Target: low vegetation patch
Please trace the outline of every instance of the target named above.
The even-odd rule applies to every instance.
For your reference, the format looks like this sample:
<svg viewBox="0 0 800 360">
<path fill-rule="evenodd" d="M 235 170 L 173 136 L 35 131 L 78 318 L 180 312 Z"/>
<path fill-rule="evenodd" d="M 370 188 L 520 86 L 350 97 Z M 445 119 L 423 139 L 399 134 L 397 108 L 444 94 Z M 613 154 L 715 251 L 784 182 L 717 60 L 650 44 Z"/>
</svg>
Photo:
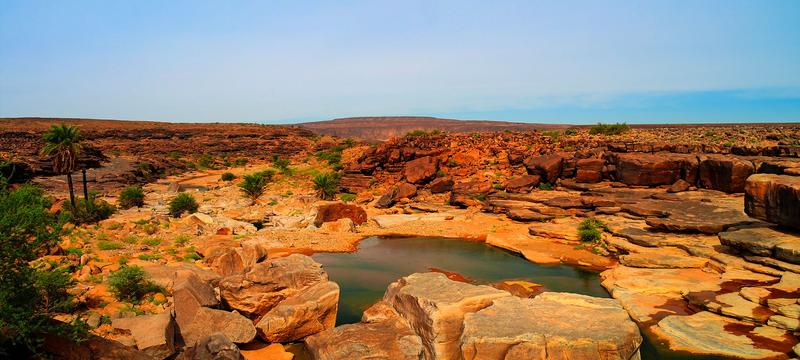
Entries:
<svg viewBox="0 0 800 360">
<path fill-rule="evenodd" d="M 273 166 L 281 172 L 279 173 L 286 175 L 290 175 L 292 174 L 292 170 L 289 166 L 291 162 L 287 159 L 281 159 L 276 155 L 274 156 L 273 157 Z"/>
<path fill-rule="evenodd" d="M 126 301 L 134 304 L 139 302 L 145 295 L 163 291 L 161 287 L 150 281 L 149 276 L 141 267 L 134 265 L 121 267 L 118 271 L 111 273 L 108 280 L 109 288 L 114 296 L 121 301 Z"/>
<path fill-rule="evenodd" d="M 116 207 L 103 200 L 97 199 L 97 193 L 89 193 L 88 199 L 78 199 L 74 206 L 68 201 L 64 212 L 70 221 L 75 224 L 84 224 L 95 223 L 108 218 L 116 212 Z"/>
<path fill-rule="evenodd" d="M 124 209 L 128 209 L 134 207 L 140 207 L 144 205 L 144 193 L 142 188 L 138 186 L 129 186 L 124 189 L 120 194 L 118 198 L 118 204 L 120 208 Z"/>
<path fill-rule="evenodd" d="M 235 179 L 236 177 L 233 173 L 229 172 L 226 172 L 221 175 L 221 180 L 224 181 L 231 181 Z"/>
<path fill-rule="evenodd" d="M 345 203 L 352 202 L 356 200 L 356 194 L 347 193 L 343 193 L 339 195 L 340 200 Z"/>
<path fill-rule="evenodd" d="M 184 213 L 190 214 L 196 212 L 199 206 L 196 201 L 192 195 L 185 193 L 181 193 L 171 200 L 169 207 L 169 211 L 171 216 L 175 217 L 179 217 Z"/>
<path fill-rule="evenodd" d="M 273 175 L 272 173 L 260 172 L 243 176 L 243 181 L 238 185 L 243 194 L 254 203 L 265 191 L 266 187 L 271 180 Z"/>
<path fill-rule="evenodd" d="M 606 124 L 599 123 L 591 127 L 588 134 L 596 135 L 594 134 L 611 135 L 616 135 L 624 133 L 629 131 L 630 127 L 626 123 Z"/>
<path fill-rule="evenodd" d="M 578 234 L 579 238 L 582 242 L 597 243 L 602 239 L 602 230 L 607 229 L 606 225 L 601 221 L 597 220 L 593 218 L 587 218 L 580 223 L 578 227 Z"/>
<path fill-rule="evenodd" d="M 339 174 L 331 172 L 332 173 L 324 173 L 316 175 L 313 180 L 314 188 L 317 192 L 318 198 L 325 200 L 333 200 L 338 190 L 338 186 L 340 178 Z"/>
</svg>

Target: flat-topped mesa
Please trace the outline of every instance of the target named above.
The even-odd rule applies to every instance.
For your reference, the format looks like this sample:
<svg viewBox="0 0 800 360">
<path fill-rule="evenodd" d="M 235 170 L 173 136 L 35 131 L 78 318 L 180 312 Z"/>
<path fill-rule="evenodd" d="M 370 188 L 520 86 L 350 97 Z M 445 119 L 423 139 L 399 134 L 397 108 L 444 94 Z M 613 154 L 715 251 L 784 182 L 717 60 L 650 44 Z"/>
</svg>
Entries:
<svg viewBox="0 0 800 360">
<path fill-rule="evenodd" d="M 800 176 L 779 175 L 771 174 L 756 174 L 747 178 L 745 188 L 745 211 L 749 216 L 796 229 L 800 229 Z"/>
<path fill-rule="evenodd" d="M 545 293 L 532 298 L 516 297 L 505 291 L 486 286 L 469 284 L 450 280 L 443 273 L 415 273 L 402 278 L 389 286 L 382 300 L 366 311 L 360 323 L 340 326 L 306 338 L 306 344 L 314 359 L 334 360 L 371 358 L 375 356 L 396 359 L 463 359 L 512 360 L 535 359 L 638 359 L 642 338 L 636 325 L 616 300 L 565 293 Z"/>
</svg>

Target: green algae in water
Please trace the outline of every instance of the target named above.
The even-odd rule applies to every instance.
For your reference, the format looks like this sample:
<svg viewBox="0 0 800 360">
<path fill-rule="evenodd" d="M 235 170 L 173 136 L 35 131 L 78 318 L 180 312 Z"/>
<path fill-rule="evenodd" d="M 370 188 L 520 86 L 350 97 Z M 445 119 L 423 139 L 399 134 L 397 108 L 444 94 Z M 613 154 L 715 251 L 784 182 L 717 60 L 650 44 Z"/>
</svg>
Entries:
<svg viewBox="0 0 800 360">
<path fill-rule="evenodd" d="M 371 237 L 360 241 L 357 253 L 318 253 L 311 256 L 323 265 L 331 280 L 339 284 L 341 290 L 337 325 L 356 323 L 360 321 L 363 311 L 382 298 L 388 285 L 401 277 L 418 272 L 427 272 L 434 268 L 459 274 L 477 284 L 488 284 L 504 280 L 517 279 L 542 284 L 550 291 L 569 292 L 605 298 L 610 296 L 600 284 L 598 273 L 566 265 L 546 265 L 534 264 L 515 254 L 486 244 L 482 242 L 447 238 L 415 237 L 401 238 Z M 672 351 L 646 337 L 640 351 L 643 360 L 658 359 L 683 360 L 688 359 L 722 359 L 718 357 L 698 356 Z M 301 358 L 308 356 L 301 351 L 293 351 Z"/>
</svg>

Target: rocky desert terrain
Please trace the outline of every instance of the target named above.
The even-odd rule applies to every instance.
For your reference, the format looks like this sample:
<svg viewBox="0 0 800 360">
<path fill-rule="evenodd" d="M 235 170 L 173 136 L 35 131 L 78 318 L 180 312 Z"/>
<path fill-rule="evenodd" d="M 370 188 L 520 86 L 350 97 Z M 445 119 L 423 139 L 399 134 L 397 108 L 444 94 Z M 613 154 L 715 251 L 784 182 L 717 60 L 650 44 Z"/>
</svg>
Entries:
<svg viewBox="0 0 800 360">
<path fill-rule="evenodd" d="M 11 189 L 27 181 L 45 189 L 53 199 L 52 212 L 65 211 L 66 177 L 54 173 L 48 158 L 39 156 L 42 134 L 52 123 L 79 125 L 85 144 L 73 182 L 81 184 L 80 169 L 86 169 L 89 189 L 118 210 L 100 222 L 70 226 L 53 249 L 30 265 L 45 272 L 65 268 L 74 280 L 70 290 L 78 306 L 55 317 L 60 322 L 85 321 L 90 337 L 78 345 L 54 336 L 44 339 L 44 349 L 57 358 L 108 359 L 620 359 L 659 358 L 791 359 L 800 356 L 800 124 L 750 124 L 715 126 L 646 126 L 610 132 L 590 127 L 559 126 L 543 131 L 517 127 L 463 131 L 447 129 L 391 129 L 372 137 L 388 139 L 374 144 L 353 140 L 357 130 L 342 129 L 339 136 L 316 133 L 313 127 L 43 119 L 7 119 L 0 121 L 0 153 L 5 177 L 15 168 Z M 445 271 L 408 274 L 389 284 L 382 298 L 367 308 L 358 324 L 336 324 L 341 288 L 310 254 L 357 251 L 360 240 L 372 236 L 421 236 L 469 239 L 510 251 L 538 265 L 563 264 L 597 272 L 609 298 L 551 291 L 530 291 L 536 283 L 479 284 Z M 115 274 L 139 267 L 157 288 L 134 300 L 114 292 Z M 253 198 L 243 197 L 240 185 L 246 175 L 271 171 L 264 193 Z M 118 193 L 129 185 L 141 185 L 144 195 L 142 205 L 122 209 Z M 197 200 L 194 211 L 175 214 L 170 204 L 185 194 Z M 337 181 L 333 200 L 317 185 L 320 174 L 330 174 Z M 666 349 L 656 355 L 641 353 L 645 339 Z"/>
</svg>

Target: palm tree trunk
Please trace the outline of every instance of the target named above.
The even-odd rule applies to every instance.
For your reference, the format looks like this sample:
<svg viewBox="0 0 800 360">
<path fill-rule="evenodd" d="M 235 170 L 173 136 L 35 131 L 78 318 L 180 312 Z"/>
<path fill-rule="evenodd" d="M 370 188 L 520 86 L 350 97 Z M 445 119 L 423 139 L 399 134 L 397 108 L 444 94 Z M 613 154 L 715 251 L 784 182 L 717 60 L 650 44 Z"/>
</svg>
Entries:
<svg viewBox="0 0 800 360">
<path fill-rule="evenodd" d="M 75 207 L 75 201 L 73 185 L 72 176 L 71 178 L 71 173 L 70 171 L 67 175 L 68 188 L 70 199 L 70 203 L 73 208 Z"/>
<path fill-rule="evenodd" d="M 87 183 L 86 170 L 84 169 L 82 169 L 82 176 L 83 192 L 85 200 L 87 204 L 89 203 L 89 199 L 88 192 Z"/>
</svg>

